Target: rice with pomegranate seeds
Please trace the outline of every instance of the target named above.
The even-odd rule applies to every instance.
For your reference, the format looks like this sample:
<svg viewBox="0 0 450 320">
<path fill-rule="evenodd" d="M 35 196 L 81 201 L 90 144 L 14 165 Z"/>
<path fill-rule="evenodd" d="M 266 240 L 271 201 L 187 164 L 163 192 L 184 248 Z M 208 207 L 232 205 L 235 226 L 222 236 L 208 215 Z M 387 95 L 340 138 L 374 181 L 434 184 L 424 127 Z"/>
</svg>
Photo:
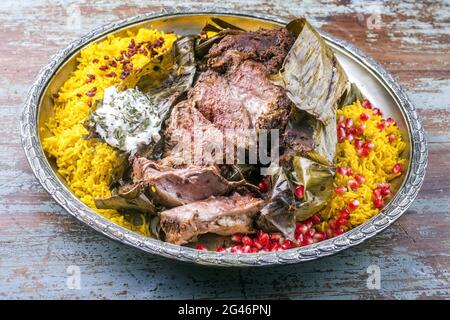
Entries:
<svg viewBox="0 0 450 320">
<path fill-rule="evenodd" d="M 168 59 L 161 59 L 163 53 L 168 51 L 177 37 L 173 34 L 167 34 L 153 29 L 140 29 L 136 34 L 130 33 L 123 37 L 108 36 L 105 40 L 91 44 L 80 52 L 77 68 L 54 96 L 54 114 L 45 125 L 47 130 L 43 130 L 43 148 L 49 156 L 55 159 L 59 174 L 63 177 L 74 194 L 80 198 L 82 202 L 112 221 L 127 228 L 145 235 L 149 235 L 148 226 L 144 219 L 142 224 L 136 225 L 129 222 L 115 210 L 100 210 L 95 207 L 94 198 L 102 198 L 111 196 L 110 185 L 115 177 L 122 173 L 124 160 L 116 150 L 105 143 L 83 138 L 88 132 L 83 125 L 90 112 L 91 108 L 95 108 L 95 103 L 103 98 L 103 93 L 106 88 L 123 83 L 128 86 L 133 86 L 133 77 L 134 73 L 144 68 L 156 83 L 160 82 Z"/>
<path fill-rule="evenodd" d="M 400 156 L 406 145 L 402 138 L 397 126 L 391 118 L 385 119 L 380 115 L 379 109 L 371 109 L 369 101 L 364 101 L 365 109 L 358 100 L 353 104 L 344 107 L 337 111 L 338 129 L 343 128 L 345 132 L 345 137 L 341 137 L 337 147 L 336 160 L 336 174 L 334 182 L 335 191 L 326 208 L 319 213 L 324 221 L 318 226 L 321 231 L 327 230 L 330 226 L 336 228 L 340 226 L 345 231 L 363 223 L 378 213 L 390 196 L 389 182 L 402 174 L 402 170 L 406 167 L 406 160 Z M 355 201 L 356 206 L 351 204 Z"/>
</svg>

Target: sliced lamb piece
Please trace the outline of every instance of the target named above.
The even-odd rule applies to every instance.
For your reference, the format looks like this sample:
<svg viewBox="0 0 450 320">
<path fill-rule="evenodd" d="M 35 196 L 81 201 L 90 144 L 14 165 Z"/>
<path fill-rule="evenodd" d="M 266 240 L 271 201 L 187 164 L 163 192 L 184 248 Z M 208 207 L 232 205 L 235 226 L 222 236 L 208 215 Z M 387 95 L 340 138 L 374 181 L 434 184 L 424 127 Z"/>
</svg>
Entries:
<svg viewBox="0 0 450 320">
<path fill-rule="evenodd" d="M 241 60 L 235 52 L 236 61 L 224 76 L 211 70 L 203 73 L 196 84 L 189 92 L 189 98 L 194 101 L 196 107 L 204 117 L 221 130 L 232 129 L 244 130 L 251 129 L 282 129 L 286 123 L 290 109 L 291 103 L 282 88 L 275 85 L 270 81 L 263 65 L 252 60 Z"/>
<path fill-rule="evenodd" d="M 260 210 L 265 202 L 261 199 L 254 198 L 250 195 L 241 195 L 236 193 L 228 197 L 221 196 L 217 197 L 211 197 L 207 200 L 199 201 L 160 212 L 160 220 L 161 226 L 166 236 L 166 241 L 176 244 L 184 244 L 195 240 L 200 234 L 211 233 L 222 235 L 231 235 L 235 233 L 249 233 L 253 232 L 253 218 Z"/>
<path fill-rule="evenodd" d="M 296 38 L 285 28 L 270 30 L 264 29 L 260 29 L 256 31 L 251 31 L 238 33 L 225 30 L 221 32 L 227 34 L 220 42 L 212 47 L 208 54 L 208 67 L 215 69 L 225 69 L 230 62 L 225 52 L 236 51 L 246 54 L 250 58 L 263 64 L 269 73 L 274 73 L 278 71 Z"/>
<path fill-rule="evenodd" d="M 216 196 L 223 195 L 244 184 L 244 181 L 230 182 L 223 178 L 220 174 L 220 170 L 215 166 L 196 166 L 192 165 L 184 168 L 176 169 L 158 164 L 154 161 L 143 158 L 135 158 L 133 162 L 133 182 L 136 184 L 144 184 L 148 187 L 148 191 L 152 197 L 157 203 L 170 207 L 179 206 L 199 200 L 207 199 L 211 196 Z"/>
</svg>

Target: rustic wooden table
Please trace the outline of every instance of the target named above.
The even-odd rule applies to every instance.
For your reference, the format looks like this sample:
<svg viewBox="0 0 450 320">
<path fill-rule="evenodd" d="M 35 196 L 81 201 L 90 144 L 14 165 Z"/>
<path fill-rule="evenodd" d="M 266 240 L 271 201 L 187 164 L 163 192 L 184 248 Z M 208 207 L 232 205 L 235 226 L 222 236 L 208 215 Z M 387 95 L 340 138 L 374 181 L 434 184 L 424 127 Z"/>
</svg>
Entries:
<svg viewBox="0 0 450 320">
<path fill-rule="evenodd" d="M 181 298 L 281 298 L 304 299 L 331 298 L 341 299 L 376 298 L 450 298 L 450 257 L 450 133 L 450 2 L 446 1 L 325 1 L 226 1 L 137 1 L 95 1 L 89 0 L 73 1 L 28 0 L 24 1 L 0 1 L 1 76 L 0 81 L 0 298 L 100 299 Z M 419 110 L 428 136 L 430 159 L 426 180 L 416 202 L 395 224 L 380 235 L 355 248 L 318 261 L 285 267 L 256 269 L 211 269 L 177 263 L 146 254 L 104 238 L 70 216 L 46 194 L 33 175 L 24 156 L 20 143 L 18 121 L 21 108 L 33 79 L 52 54 L 75 38 L 104 23 L 149 11 L 159 10 L 167 6 L 172 6 L 219 10 L 223 8 L 250 13 L 258 12 L 290 17 L 304 15 L 316 26 L 353 43 L 372 56 L 398 77 Z M 367 288 L 368 266 L 379 266 L 381 273 L 381 289 Z M 71 266 L 79 266 L 81 278 L 80 289 L 74 289 L 67 285 Z"/>
</svg>

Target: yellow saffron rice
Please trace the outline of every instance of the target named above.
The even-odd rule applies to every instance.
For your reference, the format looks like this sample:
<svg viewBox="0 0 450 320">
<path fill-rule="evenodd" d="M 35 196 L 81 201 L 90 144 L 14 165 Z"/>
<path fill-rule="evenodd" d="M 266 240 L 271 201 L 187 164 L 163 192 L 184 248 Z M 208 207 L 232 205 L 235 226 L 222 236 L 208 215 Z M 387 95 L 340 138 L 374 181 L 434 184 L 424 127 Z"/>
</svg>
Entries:
<svg viewBox="0 0 450 320">
<path fill-rule="evenodd" d="M 56 160 L 58 172 L 65 180 L 72 191 L 87 205 L 107 218 L 118 224 L 145 235 L 150 235 L 145 222 L 139 225 L 135 225 L 127 221 L 124 216 L 113 210 L 100 210 L 96 208 L 93 199 L 111 196 L 110 185 L 114 178 L 121 174 L 125 159 L 111 147 L 104 143 L 85 139 L 84 136 L 88 133 L 83 124 L 89 114 L 91 108 L 95 108 L 95 103 L 103 98 L 104 89 L 110 86 L 122 84 L 133 86 L 133 72 L 137 72 L 144 67 L 156 83 L 161 81 L 168 66 L 164 64 L 167 59 L 161 59 L 163 54 L 168 51 L 176 39 L 176 35 L 164 33 L 156 30 L 142 28 L 135 34 L 130 32 L 125 36 L 121 37 L 109 36 L 103 41 L 91 44 L 80 52 L 77 68 L 54 96 L 54 113 L 46 124 L 46 136 L 43 140 L 43 146 L 48 155 Z M 142 43 L 142 48 L 128 58 L 129 63 L 124 65 L 114 59 L 120 57 L 129 50 L 129 45 Z M 122 81 L 121 76 L 131 66 L 132 70 L 129 76 Z M 159 45 L 154 48 L 147 46 L 159 40 Z"/>
<path fill-rule="evenodd" d="M 394 123 L 388 125 L 382 130 L 378 129 L 378 124 L 382 121 L 382 117 L 376 114 L 370 109 L 363 108 L 359 100 L 353 104 L 344 107 L 337 112 L 338 120 L 342 115 L 346 118 L 351 118 L 355 122 L 355 127 L 364 123 L 366 127 L 362 136 L 359 138 L 365 141 L 372 141 L 374 144 L 374 149 L 370 151 L 367 157 L 361 157 L 357 152 L 355 145 L 346 140 L 337 144 L 336 167 L 350 168 L 354 174 L 351 176 L 336 174 L 334 182 L 334 187 L 348 187 L 348 179 L 354 179 L 354 175 L 358 174 L 362 174 L 366 180 L 355 190 L 350 189 L 342 195 L 333 194 L 326 208 L 319 213 L 325 221 L 337 218 L 341 210 L 346 208 L 349 203 L 356 199 L 360 202 L 358 208 L 350 213 L 349 221 L 347 225 L 344 229 L 350 229 L 365 222 L 379 212 L 379 209 L 375 208 L 373 201 L 373 190 L 377 188 L 379 183 L 390 182 L 395 178 L 401 175 L 401 172 L 396 174 L 392 173 L 393 166 L 399 163 L 403 169 L 406 168 L 406 160 L 400 157 L 406 145 L 402 138 L 398 128 Z M 360 120 L 360 116 L 363 112 L 369 115 L 369 119 L 364 122 Z M 328 227 L 327 221 L 321 224 L 322 231 Z M 387 137 L 392 134 L 396 136 L 391 143 Z"/>
</svg>

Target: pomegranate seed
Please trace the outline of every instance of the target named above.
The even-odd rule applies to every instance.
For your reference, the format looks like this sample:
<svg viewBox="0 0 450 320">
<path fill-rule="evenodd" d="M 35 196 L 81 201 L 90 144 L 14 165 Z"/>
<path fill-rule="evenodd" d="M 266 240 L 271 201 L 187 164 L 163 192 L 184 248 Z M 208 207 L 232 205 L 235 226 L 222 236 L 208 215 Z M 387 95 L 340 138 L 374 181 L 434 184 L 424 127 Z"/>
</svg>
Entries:
<svg viewBox="0 0 450 320">
<path fill-rule="evenodd" d="M 108 66 L 104 65 L 103 65 L 98 68 L 102 71 L 104 71 L 108 69 Z"/>
<path fill-rule="evenodd" d="M 353 211 L 357 209 L 360 203 L 359 202 L 356 198 L 355 200 L 354 200 L 348 204 L 348 207 L 349 211 Z"/>
<path fill-rule="evenodd" d="M 271 251 L 267 248 L 263 248 L 259 251 L 264 252 L 268 252 Z"/>
<path fill-rule="evenodd" d="M 298 234 L 304 234 L 308 231 L 308 227 L 305 224 L 301 223 L 297 223 L 296 226 L 295 233 Z"/>
<path fill-rule="evenodd" d="M 381 190 L 390 189 L 390 184 L 385 182 L 381 183 L 378 184 L 379 188 L 383 189 Z"/>
<path fill-rule="evenodd" d="M 302 200 L 304 197 L 304 186 L 302 185 L 297 185 L 295 189 L 294 194 L 296 198 Z"/>
<path fill-rule="evenodd" d="M 252 247 L 251 250 L 252 253 L 256 253 L 259 252 L 259 249 L 255 247 Z"/>
<path fill-rule="evenodd" d="M 344 230 L 340 228 L 335 230 L 334 229 L 334 234 L 337 236 L 343 234 L 344 232 Z"/>
<path fill-rule="evenodd" d="M 398 162 L 397 164 L 395 164 L 392 170 L 392 173 L 397 174 L 401 172 L 402 170 L 401 166 Z"/>
<path fill-rule="evenodd" d="M 338 120 L 340 124 L 341 123 L 344 123 L 345 119 L 345 116 L 344 115 L 340 115 Z"/>
<path fill-rule="evenodd" d="M 348 181 L 348 185 L 350 189 L 355 190 L 359 187 L 359 185 L 357 181 L 353 179 L 349 179 Z"/>
<path fill-rule="evenodd" d="M 252 250 L 251 246 L 247 245 L 246 244 L 243 248 L 243 252 L 246 253 L 251 253 L 252 251 Z"/>
<path fill-rule="evenodd" d="M 344 128 L 339 128 L 337 132 L 338 141 L 341 142 L 343 142 L 344 141 L 346 137 L 346 133 Z"/>
<path fill-rule="evenodd" d="M 353 126 L 352 128 L 347 129 L 347 136 L 349 134 L 356 135 L 356 130 Z"/>
<path fill-rule="evenodd" d="M 359 183 L 357 184 L 362 184 L 366 181 L 365 177 L 361 174 L 356 174 L 355 176 L 355 180 Z"/>
<path fill-rule="evenodd" d="M 314 241 L 312 237 L 308 236 L 304 236 L 304 238 L 301 245 L 304 246 L 309 245 L 314 243 Z"/>
<path fill-rule="evenodd" d="M 97 91 L 97 88 L 95 87 L 92 88 L 92 89 L 86 92 L 86 95 L 90 97 L 96 96 L 95 95 Z"/>
<path fill-rule="evenodd" d="M 346 175 L 348 176 L 352 176 L 353 174 L 353 173 L 352 169 L 347 169 Z"/>
<path fill-rule="evenodd" d="M 392 124 L 395 124 L 394 120 L 390 117 L 386 119 L 386 122 L 388 126 Z"/>
<path fill-rule="evenodd" d="M 263 248 L 263 246 L 258 239 L 254 239 L 253 242 L 253 246 L 258 249 L 258 250 Z"/>
<path fill-rule="evenodd" d="M 303 242 L 304 236 L 303 234 L 298 234 L 295 239 L 296 239 L 297 243 L 300 244 Z"/>
<path fill-rule="evenodd" d="M 346 128 L 351 128 L 352 126 L 353 128 L 354 122 L 352 118 L 348 118 L 345 120 L 345 124 Z"/>
<path fill-rule="evenodd" d="M 374 149 L 375 146 L 373 142 L 371 141 L 366 141 L 368 142 L 364 143 L 363 147 L 367 148 L 368 149 L 372 149 L 370 150 Z"/>
<path fill-rule="evenodd" d="M 395 142 L 396 137 L 395 134 L 390 134 L 388 137 L 389 142 L 392 143 L 394 140 Z"/>
<path fill-rule="evenodd" d="M 317 224 L 321 222 L 321 217 L 317 214 L 313 214 L 310 219 L 312 219 L 310 220 L 314 223 L 312 224 Z"/>
<path fill-rule="evenodd" d="M 271 246 L 270 251 L 280 251 L 278 250 L 282 249 L 280 245 L 277 243 L 275 243 Z"/>
<path fill-rule="evenodd" d="M 328 222 L 328 226 L 329 225 L 331 229 L 335 229 L 336 227 L 336 221 L 334 219 L 330 219 Z"/>
<path fill-rule="evenodd" d="M 378 129 L 383 130 L 386 128 L 386 124 L 384 120 L 382 120 L 378 123 L 377 127 Z"/>
<path fill-rule="evenodd" d="M 262 246 L 267 247 L 270 243 L 270 239 L 269 235 L 261 230 L 260 231 L 258 235 L 258 239 Z"/>
<path fill-rule="evenodd" d="M 270 239 L 273 241 L 277 241 L 277 242 L 281 240 L 282 236 L 281 233 L 276 232 L 272 232 L 270 235 Z"/>
<path fill-rule="evenodd" d="M 346 226 L 348 222 L 348 220 L 346 219 L 340 218 L 342 219 L 338 219 L 337 221 L 337 225 L 342 226 Z"/>
<path fill-rule="evenodd" d="M 356 128 L 356 134 L 359 135 L 363 135 L 366 128 L 366 125 L 362 124 L 360 125 Z"/>
<path fill-rule="evenodd" d="M 242 253 L 243 249 L 242 246 L 238 245 L 237 245 L 233 247 L 232 247 L 230 251 L 230 252 L 235 253 Z"/>
<path fill-rule="evenodd" d="M 360 157 L 364 157 L 363 158 L 368 156 L 369 154 L 369 149 L 367 148 L 362 148 L 358 150 L 358 153 Z"/>
<path fill-rule="evenodd" d="M 349 211 L 346 209 L 342 209 L 339 214 L 339 219 L 348 219 L 350 215 Z"/>
<path fill-rule="evenodd" d="M 382 197 L 382 190 L 381 188 L 377 188 L 373 190 L 373 194 L 375 199 L 381 199 Z"/>
<path fill-rule="evenodd" d="M 253 243 L 252 239 L 250 237 L 246 236 L 243 236 L 241 242 L 242 240 L 243 245 L 247 246 L 251 246 Z"/>
<path fill-rule="evenodd" d="M 226 251 L 225 248 L 221 247 L 220 247 L 216 249 L 216 252 L 225 252 Z"/>
<path fill-rule="evenodd" d="M 205 251 L 207 251 L 207 249 L 204 245 L 200 244 L 196 245 L 195 249 Z"/>
<path fill-rule="evenodd" d="M 313 228 L 312 228 L 307 231 L 306 236 L 313 237 L 316 232 L 317 231 Z"/>
<path fill-rule="evenodd" d="M 314 234 L 313 238 L 314 242 L 319 242 L 325 240 L 326 236 L 327 235 L 323 232 L 318 232 Z"/>
<path fill-rule="evenodd" d="M 369 100 L 366 99 L 362 101 L 362 106 L 367 109 L 371 109 L 372 107 L 372 106 Z"/>
<path fill-rule="evenodd" d="M 367 113 L 361 113 L 360 116 L 360 120 L 363 121 L 367 121 L 370 117 L 371 116 Z"/>
<path fill-rule="evenodd" d="M 382 189 L 382 190 L 381 194 L 386 197 L 390 196 L 391 194 L 391 190 L 389 189 Z"/>
<path fill-rule="evenodd" d="M 264 182 L 260 182 L 258 185 L 259 191 L 263 193 L 267 192 L 267 188 L 268 189 L 266 184 Z"/>
<path fill-rule="evenodd" d="M 364 143 L 364 141 L 360 140 L 356 140 L 354 144 L 355 144 L 355 148 L 357 149 L 361 149 L 363 147 Z"/>
<path fill-rule="evenodd" d="M 231 237 L 231 239 L 232 241 L 238 243 L 240 243 L 242 240 L 242 234 L 237 233 L 235 234 Z"/>
<path fill-rule="evenodd" d="M 378 199 L 374 199 L 373 203 L 375 208 L 382 208 L 384 205 L 384 200 L 380 198 L 376 198 Z"/>
<path fill-rule="evenodd" d="M 281 245 L 282 248 L 286 250 L 287 249 L 289 249 L 293 247 L 293 245 L 292 241 L 288 240 L 284 240 L 282 244 Z"/>
<path fill-rule="evenodd" d="M 346 138 L 347 138 L 347 140 L 351 143 L 354 139 L 354 135 L 352 134 L 348 134 Z"/>
<path fill-rule="evenodd" d="M 382 116 L 382 113 L 380 109 L 378 108 L 374 108 L 372 109 L 374 114 L 377 115 Z"/>
<path fill-rule="evenodd" d="M 338 195 L 343 195 L 346 191 L 347 193 L 347 188 L 345 187 L 336 187 L 335 189 L 335 193 Z"/>
<path fill-rule="evenodd" d="M 333 230 L 330 226 L 330 228 L 328 228 L 325 230 L 326 238 L 332 238 L 333 236 Z"/>
<path fill-rule="evenodd" d="M 347 169 L 343 167 L 337 167 L 336 170 L 338 174 L 343 175 L 343 176 L 347 174 Z"/>
<path fill-rule="evenodd" d="M 340 129 L 341 128 L 345 130 L 345 124 L 342 120 L 341 122 L 338 122 L 337 128 Z"/>
</svg>

